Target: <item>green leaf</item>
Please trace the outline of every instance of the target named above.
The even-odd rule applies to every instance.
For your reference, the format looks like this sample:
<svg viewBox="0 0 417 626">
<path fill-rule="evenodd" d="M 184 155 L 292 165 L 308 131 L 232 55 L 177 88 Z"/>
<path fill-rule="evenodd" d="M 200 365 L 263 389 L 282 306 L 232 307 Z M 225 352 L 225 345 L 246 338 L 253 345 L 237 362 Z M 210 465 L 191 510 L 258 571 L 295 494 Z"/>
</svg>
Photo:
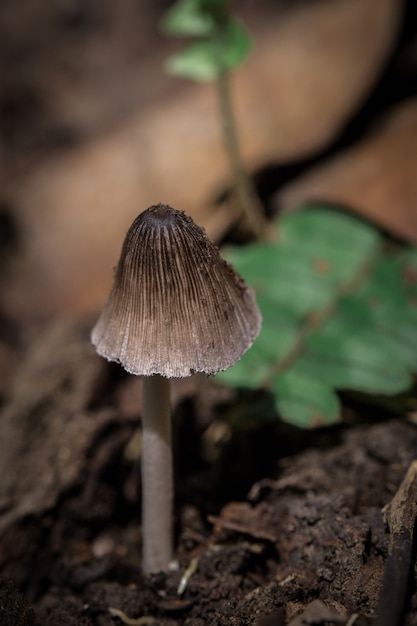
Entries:
<svg viewBox="0 0 417 626">
<path fill-rule="evenodd" d="M 275 379 L 272 384 L 272 390 L 276 398 L 276 407 L 283 420 L 300 427 L 309 428 L 334 424 L 338 422 L 340 409 L 338 397 L 328 385 L 294 370 L 285 373 Z"/>
<path fill-rule="evenodd" d="M 356 274 L 367 259 L 372 259 L 380 244 L 380 239 L 377 233 L 349 216 L 334 213 L 313 205 L 307 210 L 293 213 L 277 223 L 277 239 L 275 243 L 256 243 L 243 248 L 226 249 L 226 255 L 231 263 L 255 289 L 258 293 L 271 299 L 276 305 L 288 307 L 297 315 L 306 315 L 324 306 L 332 293 Z"/>
<path fill-rule="evenodd" d="M 267 377 L 272 363 L 272 359 L 268 360 L 261 350 L 249 350 L 238 363 L 239 367 L 232 367 L 218 375 L 219 380 L 225 384 L 234 387 L 245 387 L 255 389 L 262 386 L 263 382 Z"/>
<path fill-rule="evenodd" d="M 181 51 L 170 56 L 165 63 L 165 68 L 168 73 L 177 77 L 186 78 L 202 82 L 214 80 L 218 74 L 217 67 L 213 51 L 213 45 L 211 41 L 202 41 L 189 45 Z"/>
<path fill-rule="evenodd" d="M 407 390 L 417 369 L 417 251 L 414 249 L 386 255 L 378 232 L 349 215 L 315 205 L 311 205 L 277 220 L 275 241 L 227 250 L 227 257 L 241 275 L 255 288 L 263 318 L 262 330 L 254 345 L 230 371 L 220 375 L 219 380 L 237 387 L 261 387 L 274 393 L 281 418 L 295 425 L 307 427 L 320 423 L 333 423 L 338 417 L 338 403 L 335 391 L 345 389 L 377 394 L 394 394 Z"/>
<path fill-rule="evenodd" d="M 239 65 L 248 54 L 250 47 L 250 38 L 245 28 L 237 21 L 231 19 L 222 31 L 222 36 L 215 35 L 193 43 L 189 45 L 181 51 L 169 57 L 166 62 L 165 69 L 171 74 L 179 77 L 202 81 L 208 81 L 215 80 L 223 69 L 229 70 Z"/>
<path fill-rule="evenodd" d="M 212 34 L 215 27 L 215 23 L 213 17 L 204 8 L 199 0 L 179 0 L 166 12 L 162 19 L 160 24 L 163 32 L 169 35 L 176 36 L 193 36 L 197 37 L 206 36 Z"/>
<path fill-rule="evenodd" d="M 404 356 L 383 334 L 379 334 L 377 328 L 366 323 L 362 326 L 345 315 L 342 303 L 328 322 L 305 340 L 304 348 L 297 365 L 298 369 L 305 374 L 326 382 L 336 388 L 349 389 L 371 393 L 384 393 L 393 394 L 401 391 L 410 385 L 411 379 Z"/>
<path fill-rule="evenodd" d="M 243 377 L 247 382 L 244 386 L 252 388 L 260 387 L 268 377 L 278 355 L 285 355 L 297 337 L 297 322 L 291 313 L 270 305 L 269 301 L 259 297 L 258 302 L 262 310 L 263 318 L 263 331 L 257 341 L 257 350 L 249 350 L 239 363 L 239 367 L 231 367 L 220 375 L 222 381 L 231 386 L 239 386 Z"/>
<path fill-rule="evenodd" d="M 231 17 L 224 30 L 221 34 L 221 38 L 222 42 L 219 44 L 221 47 L 221 62 L 224 68 L 230 70 L 238 66 L 245 60 L 249 53 L 251 48 L 251 38 L 249 33 L 245 26 L 238 20 Z"/>
</svg>

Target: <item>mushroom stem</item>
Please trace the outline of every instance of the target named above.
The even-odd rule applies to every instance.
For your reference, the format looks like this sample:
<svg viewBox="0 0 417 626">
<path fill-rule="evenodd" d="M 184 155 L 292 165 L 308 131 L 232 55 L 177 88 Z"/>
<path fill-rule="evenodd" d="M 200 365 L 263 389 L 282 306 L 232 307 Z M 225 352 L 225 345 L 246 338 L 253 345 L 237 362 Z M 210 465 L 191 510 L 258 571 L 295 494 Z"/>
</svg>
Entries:
<svg viewBox="0 0 417 626">
<path fill-rule="evenodd" d="M 172 540 L 173 494 L 173 470 L 171 436 L 170 385 L 169 379 L 156 374 L 151 376 L 147 376 L 143 379 L 142 434 L 142 532 L 143 570 L 145 574 L 154 573 L 167 570 L 173 554 Z"/>
</svg>

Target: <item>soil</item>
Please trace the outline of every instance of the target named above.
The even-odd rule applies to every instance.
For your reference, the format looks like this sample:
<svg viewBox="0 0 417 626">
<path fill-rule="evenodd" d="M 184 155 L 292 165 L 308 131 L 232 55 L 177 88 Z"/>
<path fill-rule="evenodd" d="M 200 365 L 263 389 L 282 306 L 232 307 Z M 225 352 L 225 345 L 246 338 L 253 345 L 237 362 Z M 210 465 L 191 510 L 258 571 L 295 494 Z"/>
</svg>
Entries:
<svg viewBox="0 0 417 626">
<path fill-rule="evenodd" d="M 271 414 L 267 420 L 254 418 L 263 414 L 268 399 L 224 390 L 211 380 L 197 377 L 173 385 L 176 466 L 176 554 L 178 569 L 146 578 L 141 574 L 140 489 L 137 436 L 140 400 L 140 381 L 96 357 L 89 343 L 89 323 L 56 322 L 47 324 L 27 340 L 26 348 L 14 348 L 20 364 L 19 382 L 10 386 L 2 418 L 0 573 L 0 623 L 4 625 L 69 626 L 110 626 L 114 623 L 209 626 L 234 625 L 373 624 L 388 584 L 392 594 L 399 579 L 402 598 L 398 605 L 399 620 L 379 624 L 417 624 L 417 597 L 414 574 L 411 570 L 417 486 L 415 460 L 417 428 L 409 419 L 359 416 L 346 408 L 344 422 L 336 428 L 306 432 L 286 427 Z M 236 420 L 236 411 L 247 415 Z"/>
</svg>

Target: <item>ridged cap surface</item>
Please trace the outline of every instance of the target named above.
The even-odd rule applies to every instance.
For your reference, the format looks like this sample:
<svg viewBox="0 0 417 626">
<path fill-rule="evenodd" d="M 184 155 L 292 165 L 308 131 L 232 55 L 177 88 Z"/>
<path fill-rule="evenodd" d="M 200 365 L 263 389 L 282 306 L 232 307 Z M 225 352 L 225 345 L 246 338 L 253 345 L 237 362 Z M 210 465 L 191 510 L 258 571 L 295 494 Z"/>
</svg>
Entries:
<svg viewBox="0 0 417 626">
<path fill-rule="evenodd" d="M 114 284 L 106 304 L 92 332 L 92 342 L 101 356 L 120 363 L 129 373 L 140 375 L 159 374 L 166 377 L 185 377 L 195 372 L 216 373 L 233 365 L 251 345 L 260 331 L 261 318 L 253 291 L 220 256 L 217 248 L 189 216 L 166 205 L 151 206 L 136 218 L 126 236 L 115 275 Z"/>
</svg>

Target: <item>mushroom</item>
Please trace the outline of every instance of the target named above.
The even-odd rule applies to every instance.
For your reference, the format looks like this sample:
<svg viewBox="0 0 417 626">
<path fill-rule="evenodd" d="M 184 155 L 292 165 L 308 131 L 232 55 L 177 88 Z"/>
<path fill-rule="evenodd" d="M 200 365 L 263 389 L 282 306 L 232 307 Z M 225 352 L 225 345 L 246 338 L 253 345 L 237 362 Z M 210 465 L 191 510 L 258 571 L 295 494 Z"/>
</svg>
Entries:
<svg viewBox="0 0 417 626">
<path fill-rule="evenodd" d="M 186 377 L 196 372 L 214 374 L 233 365 L 252 344 L 260 329 L 261 319 L 253 291 L 220 256 L 217 248 L 187 214 L 159 203 L 138 215 L 126 235 L 109 298 L 92 332 L 91 340 L 100 356 L 119 363 L 130 373 L 143 376 L 142 421 L 142 517 L 143 569 L 145 573 L 166 571 L 172 558 L 172 512 L 173 490 L 170 403 L 170 378 Z"/>
</svg>

